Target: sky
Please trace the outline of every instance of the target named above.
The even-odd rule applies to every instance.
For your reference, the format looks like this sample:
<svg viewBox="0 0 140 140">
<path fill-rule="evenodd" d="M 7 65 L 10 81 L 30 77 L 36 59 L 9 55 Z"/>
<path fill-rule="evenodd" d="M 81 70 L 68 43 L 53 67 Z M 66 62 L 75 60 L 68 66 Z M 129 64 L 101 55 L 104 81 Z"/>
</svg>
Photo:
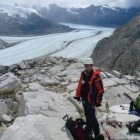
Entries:
<svg viewBox="0 0 140 140">
<path fill-rule="evenodd" d="M 45 6 L 52 3 L 56 3 L 58 5 L 62 7 L 67 7 L 69 8 L 74 7 L 78 8 L 76 7 L 86 7 L 92 4 L 95 5 L 99 5 L 106 4 L 112 7 L 130 8 L 133 7 L 140 7 L 140 0 L 0 0 L 0 4 L 2 2 L 6 3 L 13 2 L 11 3 L 16 3 L 20 5 L 28 5 L 30 6 L 36 4 Z"/>
</svg>

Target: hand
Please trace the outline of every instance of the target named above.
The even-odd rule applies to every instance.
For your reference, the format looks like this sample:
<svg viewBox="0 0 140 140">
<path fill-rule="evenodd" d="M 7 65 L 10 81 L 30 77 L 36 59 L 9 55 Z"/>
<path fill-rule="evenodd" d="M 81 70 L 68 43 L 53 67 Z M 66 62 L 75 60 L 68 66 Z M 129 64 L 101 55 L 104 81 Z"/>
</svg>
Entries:
<svg viewBox="0 0 140 140">
<path fill-rule="evenodd" d="M 95 103 L 96 108 L 97 107 L 100 107 L 102 105 L 98 103 Z"/>
<path fill-rule="evenodd" d="M 75 99 L 79 102 L 80 102 L 80 97 L 72 97 Z"/>
</svg>

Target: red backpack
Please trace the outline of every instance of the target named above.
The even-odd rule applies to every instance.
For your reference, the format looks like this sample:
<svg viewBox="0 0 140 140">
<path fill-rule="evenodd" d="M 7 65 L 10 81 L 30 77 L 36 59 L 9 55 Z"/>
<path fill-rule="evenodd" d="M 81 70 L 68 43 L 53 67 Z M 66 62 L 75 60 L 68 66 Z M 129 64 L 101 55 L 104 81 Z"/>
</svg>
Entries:
<svg viewBox="0 0 140 140">
<path fill-rule="evenodd" d="M 86 123 L 80 118 L 76 119 L 72 117 L 68 118 L 68 115 L 67 115 L 62 118 L 66 121 L 65 125 L 67 129 L 69 129 L 70 132 L 74 139 L 75 140 L 89 140 L 87 135 L 86 135 L 85 131 L 83 127 Z M 64 119 L 67 118 L 66 120 Z"/>
</svg>

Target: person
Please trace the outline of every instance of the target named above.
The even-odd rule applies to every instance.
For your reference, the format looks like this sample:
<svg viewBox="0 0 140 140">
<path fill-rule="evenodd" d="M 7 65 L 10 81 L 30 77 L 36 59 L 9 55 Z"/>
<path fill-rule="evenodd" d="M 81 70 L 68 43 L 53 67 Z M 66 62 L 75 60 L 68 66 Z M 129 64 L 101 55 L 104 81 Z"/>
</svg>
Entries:
<svg viewBox="0 0 140 140">
<path fill-rule="evenodd" d="M 88 136 L 92 135 L 92 130 L 94 133 L 95 138 L 99 138 L 97 137 L 101 136 L 100 133 L 99 125 L 98 121 L 96 117 L 95 107 L 100 107 L 104 91 L 103 84 L 102 80 L 100 76 L 100 71 L 92 68 L 93 66 L 93 60 L 90 58 L 86 58 L 83 60 L 85 69 L 81 74 L 81 75 L 76 91 L 76 97 L 78 101 L 82 100 L 82 102 L 86 119 L 86 125 L 85 130 Z"/>
<path fill-rule="evenodd" d="M 130 106 L 129 110 L 130 112 L 134 110 L 138 112 L 139 114 L 140 112 L 140 92 L 139 95 L 136 99 L 137 100 L 133 101 L 130 102 Z"/>
</svg>

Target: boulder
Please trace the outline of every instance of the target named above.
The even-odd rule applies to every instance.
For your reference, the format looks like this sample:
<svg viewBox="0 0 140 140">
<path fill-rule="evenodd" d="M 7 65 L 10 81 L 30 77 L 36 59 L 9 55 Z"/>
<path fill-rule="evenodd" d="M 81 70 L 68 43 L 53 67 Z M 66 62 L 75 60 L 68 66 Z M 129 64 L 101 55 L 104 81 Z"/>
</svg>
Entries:
<svg viewBox="0 0 140 140">
<path fill-rule="evenodd" d="M 60 84 L 60 82 L 58 80 L 54 79 L 45 78 L 45 79 L 42 84 L 44 86 L 53 86 L 51 85 L 55 86 Z"/>
<path fill-rule="evenodd" d="M 81 69 L 81 67 L 84 71 L 84 64 L 80 63 L 73 63 L 75 64 L 71 64 L 68 68 L 67 66 L 67 70 L 72 69 Z"/>
<path fill-rule="evenodd" d="M 26 92 L 21 95 L 21 98 L 18 112 L 18 116 L 24 116 L 30 114 L 42 114 L 49 117 L 58 117 L 62 118 L 64 115 L 69 114 L 72 116 L 76 116 L 79 115 L 77 111 L 73 105 L 65 98 L 61 95 L 59 95 L 53 92 L 42 90 L 37 91 L 39 92 Z"/>
<path fill-rule="evenodd" d="M 19 68 L 22 70 L 29 68 L 29 64 L 28 67 L 23 61 L 19 63 L 18 64 Z"/>
<path fill-rule="evenodd" d="M 100 77 L 101 75 L 102 79 L 107 78 L 106 74 L 104 72 L 100 72 Z"/>
<path fill-rule="evenodd" d="M 11 65 L 10 65 L 7 71 L 8 72 L 14 72 L 17 68 L 18 70 L 18 66 L 15 64 Z"/>
<path fill-rule="evenodd" d="M 122 76 L 123 75 L 119 72 L 114 70 L 112 72 L 116 77 L 121 78 Z"/>
<path fill-rule="evenodd" d="M 131 92 L 127 89 L 124 87 L 120 85 L 120 86 L 115 87 L 111 87 L 108 89 L 106 89 L 106 90 L 103 97 L 108 101 L 109 105 L 109 106 L 125 103 L 130 103 L 130 100 L 127 100 L 125 96 L 124 97 L 123 93 L 129 93 L 131 96 Z M 104 99 L 103 100 L 104 102 Z"/>
<path fill-rule="evenodd" d="M 124 75 L 124 79 L 125 78 L 128 80 L 134 80 L 136 78 L 130 75 Z"/>
<path fill-rule="evenodd" d="M 112 80 L 108 78 L 104 79 L 103 78 L 103 83 L 104 87 L 109 87 L 116 86 L 118 83 L 117 82 Z"/>
<path fill-rule="evenodd" d="M 6 104 L 9 109 L 11 109 L 13 104 L 13 100 L 12 102 L 11 98 L 9 98 L 6 100 Z"/>
<path fill-rule="evenodd" d="M 135 93 L 139 92 L 139 87 L 134 85 L 125 85 L 125 89 L 126 88 L 132 92 Z"/>
<path fill-rule="evenodd" d="M 121 79 L 120 79 L 116 77 L 117 78 L 109 78 L 114 81 L 115 81 L 120 85 L 128 84 L 128 82 L 125 78 Z"/>
<path fill-rule="evenodd" d="M 67 88 L 69 91 L 73 91 L 76 90 L 78 83 L 73 83 L 69 85 L 68 84 Z"/>
<path fill-rule="evenodd" d="M 6 72 L 7 71 L 5 66 L 0 65 L 0 74 L 5 74 Z"/>
<path fill-rule="evenodd" d="M 69 82 L 74 83 L 75 81 L 77 84 L 80 78 L 80 75 L 79 77 L 76 75 L 68 75 L 65 77 L 63 77 L 64 80 Z"/>
<path fill-rule="evenodd" d="M 54 74 L 58 74 L 65 69 L 64 68 L 63 66 L 54 66 L 56 67 L 51 67 L 53 68 L 49 69 L 49 73 L 50 72 Z"/>
<path fill-rule="evenodd" d="M 7 114 L 8 113 L 8 109 L 6 104 L 2 102 L 0 102 L 0 121 L 3 119 L 1 118 L 3 114 Z"/>
<path fill-rule="evenodd" d="M 71 136 L 69 131 L 64 127 L 65 125 L 65 121 L 61 118 L 57 118 L 51 117 L 53 118 L 42 116 L 44 115 L 29 115 L 25 117 L 21 117 L 17 118 L 16 119 L 13 125 L 8 128 L 3 135 L 2 134 L 1 140 L 73 140 L 72 136 Z"/>
<path fill-rule="evenodd" d="M 76 76 L 80 77 L 82 70 L 77 69 L 79 70 L 75 69 L 72 69 L 63 71 L 59 74 L 58 75 L 58 76 L 63 77 L 69 75 L 78 75 Z"/>
<path fill-rule="evenodd" d="M 70 83 L 68 82 L 61 82 L 60 85 L 62 86 L 66 86 Z"/>
<path fill-rule="evenodd" d="M 106 74 L 108 78 L 114 78 L 116 76 L 110 73 L 106 72 L 104 73 Z"/>
<path fill-rule="evenodd" d="M 6 114 L 3 114 L 2 117 L 2 122 L 11 122 L 11 118 Z"/>
<path fill-rule="evenodd" d="M 24 78 L 24 80 L 22 81 L 24 84 L 28 84 L 30 79 L 31 78 Z"/>
<path fill-rule="evenodd" d="M 21 87 L 21 83 L 19 79 L 11 73 L 10 72 L 0 77 L 0 94 L 4 94 L 14 92 L 15 90 L 16 89 L 20 87 Z"/>
<path fill-rule="evenodd" d="M 14 101 L 11 109 L 13 113 L 17 113 L 19 105 L 15 102 Z"/>
<path fill-rule="evenodd" d="M 29 83 L 27 87 L 31 90 L 29 91 L 38 91 L 40 89 L 44 89 L 44 87 L 39 84 L 34 82 L 35 83 Z"/>
</svg>

